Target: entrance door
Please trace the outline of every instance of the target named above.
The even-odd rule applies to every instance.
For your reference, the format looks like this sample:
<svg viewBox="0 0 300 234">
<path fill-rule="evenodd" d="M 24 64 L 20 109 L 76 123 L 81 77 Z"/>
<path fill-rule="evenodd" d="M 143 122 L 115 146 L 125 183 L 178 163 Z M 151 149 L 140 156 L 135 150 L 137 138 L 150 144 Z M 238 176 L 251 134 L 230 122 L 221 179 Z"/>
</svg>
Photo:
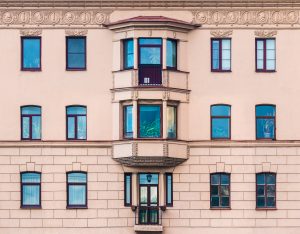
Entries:
<svg viewBox="0 0 300 234">
<path fill-rule="evenodd" d="M 158 186 L 158 174 L 140 174 L 140 178 L 139 193 L 139 224 L 157 224 L 159 223 L 159 219 Z"/>
<path fill-rule="evenodd" d="M 161 85 L 162 83 L 162 39 L 160 38 L 141 38 L 138 40 L 139 46 L 139 66 L 138 64 L 139 72 L 139 85 Z"/>
</svg>

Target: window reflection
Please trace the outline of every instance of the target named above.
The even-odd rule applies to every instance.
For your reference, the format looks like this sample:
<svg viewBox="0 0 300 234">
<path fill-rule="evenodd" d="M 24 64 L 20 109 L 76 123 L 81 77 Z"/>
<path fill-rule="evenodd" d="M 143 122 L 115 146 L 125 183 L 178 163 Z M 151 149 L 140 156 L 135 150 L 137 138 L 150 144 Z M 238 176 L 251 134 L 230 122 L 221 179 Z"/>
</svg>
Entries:
<svg viewBox="0 0 300 234">
<path fill-rule="evenodd" d="M 214 105 L 212 106 L 211 107 L 211 138 L 214 139 L 229 139 L 230 137 L 230 129 L 231 107 L 227 105 Z"/>
<path fill-rule="evenodd" d="M 144 138 L 157 138 L 161 137 L 161 106 L 159 105 L 140 105 L 139 108 L 139 137 Z"/>
<path fill-rule="evenodd" d="M 23 37 L 22 40 L 22 69 L 27 69 L 31 70 L 40 69 L 41 67 L 41 38 L 39 37 L 27 37 L 29 38 Z"/>
<path fill-rule="evenodd" d="M 275 139 L 275 110 L 276 112 L 275 106 L 271 105 L 259 105 L 257 106 L 256 107 L 256 138 L 259 139 Z"/>
</svg>

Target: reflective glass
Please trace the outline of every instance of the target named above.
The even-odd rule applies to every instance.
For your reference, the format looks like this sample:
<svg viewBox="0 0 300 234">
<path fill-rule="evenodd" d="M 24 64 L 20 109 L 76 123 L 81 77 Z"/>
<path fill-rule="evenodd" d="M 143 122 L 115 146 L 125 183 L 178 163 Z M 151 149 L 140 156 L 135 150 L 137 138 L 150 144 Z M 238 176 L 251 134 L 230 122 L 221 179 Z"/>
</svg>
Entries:
<svg viewBox="0 0 300 234">
<path fill-rule="evenodd" d="M 76 106 L 69 106 L 71 107 L 67 107 L 67 114 L 72 115 L 70 114 L 75 115 L 80 115 L 78 114 L 86 115 L 86 107 Z"/>
<path fill-rule="evenodd" d="M 22 138 L 29 138 L 30 136 L 30 118 L 28 117 L 22 117 Z"/>
<path fill-rule="evenodd" d="M 257 185 L 257 196 L 264 196 L 265 194 L 265 190 L 264 192 L 265 188 L 264 185 Z"/>
<path fill-rule="evenodd" d="M 83 38 L 69 38 L 67 39 L 68 43 L 68 52 L 71 53 L 85 53 L 85 39 Z"/>
<path fill-rule="evenodd" d="M 139 40 L 139 44 L 142 45 L 161 45 L 162 43 L 162 39 L 160 38 L 140 38 Z"/>
<path fill-rule="evenodd" d="M 266 64 L 266 69 L 269 70 L 275 70 L 275 60 L 273 59 L 267 59 Z"/>
<path fill-rule="evenodd" d="M 68 68 L 85 68 L 85 55 L 83 54 L 68 54 Z"/>
<path fill-rule="evenodd" d="M 130 204 L 131 202 L 131 175 L 125 175 L 125 198 L 126 198 L 125 202 L 126 204 Z"/>
<path fill-rule="evenodd" d="M 148 200 L 147 202 L 147 196 L 148 198 L 147 193 L 147 187 L 140 187 L 140 203 L 141 203 L 147 204 Z"/>
<path fill-rule="evenodd" d="M 68 132 L 68 138 L 75 138 L 75 117 L 68 117 L 68 130 L 67 128 Z"/>
<path fill-rule="evenodd" d="M 149 211 L 150 219 L 150 223 L 154 223 L 152 224 L 158 223 L 158 210 L 149 210 L 148 213 Z"/>
<path fill-rule="evenodd" d="M 41 109 L 40 107 L 32 106 L 25 106 L 27 107 L 22 107 L 21 110 L 23 115 L 40 115 L 41 113 Z"/>
<path fill-rule="evenodd" d="M 41 139 L 41 117 L 39 116 L 32 116 L 32 139 Z"/>
<path fill-rule="evenodd" d="M 39 205 L 40 203 L 40 186 L 38 185 L 23 185 L 23 189 L 22 200 L 23 204 L 21 205 Z"/>
<path fill-rule="evenodd" d="M 212 121 L 212 138 L 228 138 L 230 137 L 229 132 L 230 126 L 230 122 L 228 118 L 213 118 Z"/>
<path fill-rule="evenodd" d="M 139 137 L 144 138 L 159 138 L 161 135 L 161 106 L 147 105 L 140 105 L 139 108 Z"/>
<path fill-rule="evenodd" d="M 267 196 L 270 197 L 275 197 L 275 185 L 267 185 Z"/>
<path fill-rule="evenodd" d="M 77 119 L 77 138 L 80 139 L 86 139 L 86 116 L 78 116 Z"/>
<path fill-rule="evenodd" d="M 86 64 L 85 58 L 86 58 L 85 44 L 86 42 L 85 38 L 67 38 L 67 45 L 68 51 L 67 49 L 68 54 L 67 57 L 68 55 L 67 63 L 68 61 L 67 67 L 70 68 L 77 68 L 82 69 L 80 68 L 85 68 Z"/>
<path fill-rule="evenodd" d="M 263 60 L 264 58 L 264 50 L 257 50 L 257 59 L 259 60 Z"/>
<path fill-rule="evenodd" d="M 41 179 L 39 178 L 41 177 L 39 173 L 33 173 L 29 172 L 27 173 L 22 173 L 22 183 L 40 183 Z"/>
<path fill-rule="evenodd" d="M 141 47 L 140 50 L 140 64 L 158 65 L 161 64 L 161 48 L 159 47 Z"/>
<path fill-rule="evenodd" d="M 150 195 L 151 193 L 150 201 L 152 204 L 156 204 L 158 200 L 157 199 L 157 187 L 150 187 Z"/>
<path fill-rule="evenodd" d="M 230 106 L 224 105 L 213 105 L 215 106 L 211 106 L 211 115 L 214 116 L 230 116 Z"/>
<path fill-rule="evenodd" d="M 267 200 L 267 207 L 275 207 L 275 197 L 268 197 Z"/>
<path fill-rule="evenodd" d="M 266 174 L 266 184 L 275 184 L 275 180 L 276 182 L 275 178 L 275 174 Z"/>
<path fill-rule="evenodd" d="M 168 106 L 167 109 L 167 128 L 168 138 L 176 138 L 176 123 L 176 112 L 177 108 L 173 106 Z"/>
<path fill-rule="evenodd" d="M 257 197 L 257 207 L 265 207 L 265 197 Z"/>
<path fill-rule="evenodd" d="M 257 180 L 256 178 L 257 184 L 264 185 L 265 183 L 265 174 L 257 174 L 256 176 Z"/>
<path fill-rule="evenodd" d="M 130 40 L 124 40 L 124 67 L 125 69 L 132 68 L 134 65 L 134 43 L 133 39 L 128 39 Z"/>
<path fill-rule="evenodd" d="M 215 185 L 219 185 L 220 183 L 220 174 L 212 174 L 211 177 L 211 184 Z"/>
<path fill-rule="evenodd" d="M 220 195 L 223 196 L 229 196 L 229 186 L 227 185 L 223 185 L 221 186 L 220 187 Z"/>
<path fill-rule="evenodd" d="M 221 174 L 221 184 L 224 185 L 229 185 L 229 175 L 225 174 Z"/>
<path fill-rule="evenodd" d="M 177 42 L 174 40 L 167 40 L 167 61 L 166 63 L 167 67 L 170 67 L 175 68 L 176 66 L 176 62 L 177 56 L 176 54 L 177 50 L 176 46 L 177 48 Z"/>
<path fill-rule="evenodd" d="M 257 40 L 257 49 L 259 50 L 263 50 L 264 48 L 264 41 L 260 40 Z"/>
<path fill-rule="evenodd" d="M 222 70 L 230 70 L 231 68 L 231 60 L 223 59 L 222 60 Z"/>
<path fill-rule="evenodd" d="M 40 60 L 41 51 L 40 50 L 40 38 L 25 38 L 21 41 L 23 41 L 23 68 L 28 69 L 34 69 L 39 68 L 41 67 Z"/>
<path fill-rule="evenodd" d="M 69 185 L 69 197 L 68 199 L 69 205 L 85 205 L 86 203 L 86 186 L 84 185 Z"/>
<path fill-rule="evenodd" d="M 267 50 L 271 49 L 275 50 L 275 40 L 273 39 L 267 39 L 266 42 L 266 48 Z"/>
<path fill-rule="evenodd" d="M 275 128 L 274 125 L 274 121 L 273 117 L 272 119 L 267 118 L 269 119 L 258 118 L 256 122 L 257 122 L 257 138 L 261 138 L 274 139 Z"/>
<path fill-rule="evenodd" d="M 263 69 L 264 67 L 264 63 L 263 59 L 258 59 L 257 62 L 257 69 Z"/>
<path fill-rule="evenodd" d="M 132 138 L 133 136 L 133 117 L 132 113 L 133 109 L 133 106 L 125 106 L 124 109 L 124 137 Z"/>
<path fill-rule="evenodd" d="M 215 196 L 219 195 L 218 187 L 220 186 L 217 185 L 212 185 L 211 188 L 211 195 L 217 195 Z"/>
<path fill-rule="evenodd" d="M 68 182 L 73 183 L 86 183 L 87 181 L 87 175 L 86 173 L 74 172 L 72 173 L 68 173 Z"/>
<path fill-rule="evenodd" d="M 269 116 L 275 116 L 275 106 L 269 105 L 258 105 L 260 106 L 256 106 L 256 116 L 260 117 Z"/>
<path fill-rule="evenodd" d="M 221 200 L 221 206 L 224 207 L 229 207 L 229 197 L 222 197 Z"/>
<path fill-rule="evenodd" d="M 167 185 L 167 204 L 171 204 L 172 202 L 172 185 L 173 187 L 172 182 L 172 177 L 171 175 L 167 175 L 167 183 L 166 181 Z"/>
<path fill-rule="evenodd" d="M 148 184 L 152 184 L 157 185 L 158 183 L 158 174 L 139 174 L 139 183 L 142 184 L 146 185 Z"/>
<path fill-rule="evenodd" d="M 214 207 L 218 207 L 219 205 L 219 197 L 211 197 L 211 206 Z"/>
</svg>

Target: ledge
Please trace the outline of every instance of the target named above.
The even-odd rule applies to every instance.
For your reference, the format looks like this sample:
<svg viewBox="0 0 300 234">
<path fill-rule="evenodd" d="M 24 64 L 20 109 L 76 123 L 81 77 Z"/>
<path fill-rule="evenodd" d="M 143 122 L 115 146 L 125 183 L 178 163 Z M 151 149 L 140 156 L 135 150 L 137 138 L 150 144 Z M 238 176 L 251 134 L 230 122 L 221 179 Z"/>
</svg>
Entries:
<svg viewBox="0 0 300 234">
<path fill-rule="evenodd" d="M 139 232 L 163 232 L 163 226 L 161 225 L 134 225 L 134 231 Z"/>
</svg>

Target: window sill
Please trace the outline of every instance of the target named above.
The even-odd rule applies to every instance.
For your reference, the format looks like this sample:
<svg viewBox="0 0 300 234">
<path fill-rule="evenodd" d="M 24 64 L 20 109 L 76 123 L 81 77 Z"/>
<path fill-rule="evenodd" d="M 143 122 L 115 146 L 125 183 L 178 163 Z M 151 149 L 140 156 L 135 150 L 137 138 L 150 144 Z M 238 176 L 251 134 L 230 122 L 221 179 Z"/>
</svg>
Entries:
<svg viewBox="0 0 300 234">
<path fill-rule="evenodd" d="M 231 70 L 211 70 L 211 72 L 216 73 L 229 73 L 233 71 Z"/>
<path fill-rule="evenodd" d="M 24 72 L 40 72 L 43 70 L 40 68 L 32 69 L 28 69 L 22 68 L 21 71 Z"/>
<path fill-rule="evenodd" d="M 256 73 L 274 73 L 277 71 L 275 70 L 256 70 Z"/>
<path fill-rule="evenodd" d="M 85 68 L 66 68 L 66 71 L 87 71 L 87 69 Z"/>
<path fill-rule="evenodd" d="M 88 209 L 88 207 L 86 206 L 67 206 L 66 209 Z"/>
<path fill-rule="evenodd" d="M 210 210 L 231 210 L 231 207 L 210 207 Z"/>
<path fill-rule="evenodd" d="M 38 206 L 26 205 L 20 206 L 21 209 L 42 209 L 42 207 L 40 205 Z"/>
<path fill-rule="evenodd" d="M 256 210 L 259 211 L 273 210 L 277 210 L 277 208 L 276 207 L 272 208 L 271 207 L 267 208 L 269 207 L 260 208 L 256 207 Z"/>
</svg>

